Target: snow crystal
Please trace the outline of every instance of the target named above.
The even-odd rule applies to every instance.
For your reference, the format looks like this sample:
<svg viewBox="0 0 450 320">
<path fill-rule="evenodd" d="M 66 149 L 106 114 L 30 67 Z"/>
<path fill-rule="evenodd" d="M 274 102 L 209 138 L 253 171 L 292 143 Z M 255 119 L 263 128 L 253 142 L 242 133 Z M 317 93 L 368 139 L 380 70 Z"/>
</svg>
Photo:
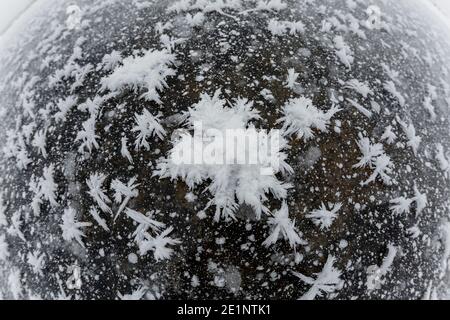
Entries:
<svg viewBox="0 0 450 320">
<path fill-rule="evenodd" d="M 52 206 L 57 206 L 58 204 L 56 200 L 56 197 L 57 185 L 54 180 L 54 168 L 53 164 L 48 165 L 50 166 L 44 168 L 43 171 L 43 177 L 39 179 L 39 184 L 40 192 L 42 196 L 44 199 L 49 201 Z"/>
<path fill-rule="evenodd" d="M 74 107 L 77 103 L 78 98 L 76 96 L 72 95 L 64 99 L 60 99 L 56 105 L 57 109 L 58 107 L 58 111 L 54 116 L 54 117 L 57 122 L 64 121 L 66 118 L 67 113 Z"/>
<path fill-rule="evenodd" d="M 320 209 L 313 210 L 310 214 L 306 215 L 306 218 L 308 218 L 312 220 L 315 225 L 319 226 L 321 230 L 327 229 L 330 228 L 333 222 L 337 217 L 337 212 L 341 209 L 342 205 L 343 204 L 339 203 L 334 204 L 330 203 L 328 204 L 329 210 L 322 202 Z"/>
<path fill-rule="evenodd" d="M 354 107 L 360 112 L 368 118 L 371 118 L 372 116 L 372 112 L 367 109 L 355 101 L 351 99 L 347 98 L 346 100 Z"/>
<path fill-rule="evenodd" d="M 283 123 L 282 129 L 286 135 L 289 136 L 296 134 L 298 139 L 303 139 L 308 140 L 314 137 L 313 129 L 323 132 L 327 132 L 331 119 L 340 109 L 334 106 L 326 112 L 323 112 L 313 105 L 312 100 L 301 96 L 300 98 L 290 99 L 282 108 L 284 116 L 277 121 Z"/>
<path fill-rule="evenodd" d="M 86 236 L 81 229 L 82 228 L 88 227 L 92 225 L 90 222 L 77 222 L 75 218 L 76 218 L 76 210 L 70 207 L 65 209 L 63 214 L 61 218 L 62 220 L 62 224 L 60 224 L 63 239 L 69 242 L 75 239 L 80 245 L 84 247 L 84 245 L 81 238 Z"/>
<path fill-rule="evenodd" d="M 378 143 L 374 144 L 373 145 L 369 137 L 363 137 L 360 133 L 359 137 L 360 137 L 359 141 L 357 141 L 357 144 L 363 156 L 359 157 L 360 161 L 356 164 L 355 163 L 354 167 L 359 168 L 368 166 L 372 163 L 374 158 L 378 157 L 384 153 L 384 149 L 382 144 Z"/>
<path fill-rule="evenodd" d="M 410 211 L 411 204 L 413 203 L 413 199 L 408 199 L 402 196 L 403 197 L 396 198 L 390 201 L 390 202 L 392 205 L 390 208 L 391 211 L 395 214 L 409 213 Z"/>
<path fill-rule="evenodd" d="M 56 200 L 57 196 L 57 191 L 58 187 L 54 180 L 54 165 L 50 164 L 48 167 L 44 167 L 43 172 L 43 176 L 38 179 L 32 177 L 29 183 L 29 190 L 34 193 L 32 200 L 31 206 L 35 215 L 39 217 L 40 211 L 40 207 L 44 200 L 48 200 L 53 207 L 59 206 Z"/>
<path fill-rule="evenodd" d="M 126 137 L 122 137 L 121 140 L 121 153 L 122 157 L 126 158 L 130 163 L 133 163 L 133 159 L 128 149 L 128 148 L 127 144 L 128 140 Z"/>
<path fill-rule="evenodd" d="M 138 228 L 136 230 L 133 234 L 138 245 L 142 242 L 143 236 L 147 231 L 150 227 L 154 232 L 164 227 L 164 223 L 159 222 L 146 216 L 139 212 L 129 208 L 125 208 L 125 214 L 134 221 L 138 224 Z"/>
<path fill-rule="evenodd" d="M 88 74 L 92 72 L 94 68 L 92 64 L 87 64 L 86 66 L 80 67 L 73 72 L 72 74 L 74 78 L 74 80 L 72 84 L 71 83 L 70 92 L 72 93 L 78 88 L 82 86 Z"/>
<path fill-rule="evenodd" d="M 89 119 L 82 123 L 83 130 L 79 131 L 77 134 L 75 141 L 81 141 L 81 144 L 79 148 L 79 152 L 83 152 L 86 148 L 90 154 L 91 153 L 93 148 L 94 148 L 98 149 L 99 147 L 97 140 L 99 137 L 95 132 L 96 120 L 94 117 L 90 117 Z"/>
<path fill-rule="evenodd" d="M 373 91 L 370 89 L 369 85 L 365 82 L 360 82 L 359 80 L 355 79 L 351 79 L 346 82 L 345 87 L 353 90 L 357 92 L 363 96 L 365 98 L 366 98 L 370 95 L 373 95 Z"/>
<path fill-rule="evenodd" d="M 91 207 L 89 211 L 90 214 L 98 224 L 101 227 L 107 232 L 111 231 L 107 225 L 106 221 L 102 218 L 101 217 L 96 207 Z"/>
<path fill-rule="evenodd" d="M 88 193 L 99 206 L 102 211 L 106 213 L 111 213 L 112 211 L 108 205 L 111 201 L 105 193 L 105 191 L 102 186 L 106 178 L 105 174 L 99 173 L 93 173 L 86 181 L 87 185 L 89 189 Z"/>
<path fill-rule="evenodd" d="M 7 229 L 7 233 L 12 236 L 16 236 L 22 240 L 23 242 L 27 242 L 21 230 L 22 224 L 23 224 L 22 215 L 20 211 L 15 211 L 12 216 L 11 218 L 11 222 L 9 228 Z"/>
<path fill-rule="evenodd" d="M 273 217 L 269 217 L 268 223 L 272 228 L 271 234 L 263 243 L 263 245 L 268 246 L 276 243 L 280 237 L 280 235 L 286 240 L 288 240 L 291 247 L 294 248 L 299 244 L 305 244 L 304 240 L 301 239 L 295 226 L 295 219 L 293 222 L 289 217 L 289 212 L 287 203 L 283 202 L 281 208 L 274 213 L 273 212 Z"/>
<path fill-rule="evenodd" d="M 281 136 L 279 150 L 274 151 L 278 154 L 260 154 L 261 165 L 252 165 L 238 164 L 237 158 L 243 155 L 229 151 L 223 156 L 223 143 L 213 138 L 215 130 L 224 132 L 228 129 L 247 129 L 251 120 L 259 118 L 258 114 L 253 108 L 253 104 L 245 99 L 236 99 L 229 107 L 225 106 L 227 102 L 220 98 L 220 91 L 216 91 L 213 97 L 202 93 L 200 101 L 189 108 L 187 115 L 187 124 L 191 130 L 197 123 L 201 123 L 201 130 L 202 136 L 196 136 L 192 137 L 189 133 L 185 133 L 175 142 L 168 158 L 162 160 L 158 165 L 155 174 L 162 178 L 183 179 L 190 189 L 203 182 L 208 180 L 212 181 L 207 190 L 214 196 L 207 206 L 216 205 L 215 221 L 219 221 L 221 216 L 226 219 L 235 218 L 234 214 L 240 204 L 248 204 L 253 208 L 258 218 L 260 217 L 262 212 L 269 212 L 263 203 L 267 198 L 266 194 L 271 193 L 276 199 L 284 199 L 290 186 L 278 180 L 275 174 L 279 172 L 289 172 L 293 170 L 283 161 L 287 158 L 283 151 L 286 146 L 286 142 Z M 177 154 L 199 154 L 198 150 L 191 149 L 200 147 L 217 150 L 217 154 L 228 158 L 225 164 L 192 164 L 178 163 L 174 160 Z M 271 174 L 261 175 L 262 166 L 270 163 L 271 156 L 280 159 L 280 163 Z M 268 136 L 278 133 L 271 131 Z M 243 154 L 247 154 L 250 150 L 245 150 Z"/>
<path fill-rule="evenodd" d="M 418 149 L 422 140 L 422 138 L 421 137 L 416 135 L 416 130 L 413 124 L 412 123 L 407 125 L 406 123 L 400 120 L 398 120 L 404 133 L 408 139 L 407 146 L 411 147 L 414 153 L 414 155 L 417 155 Z"/>
<path fill-rule="evenodd" d="M 296 81 L 299 75 L 299 73 L 296 73 L 293 67 L 288 70 L 288 73 L 285 86 L 291 90 L 295 88 L 295 86 L 297 83 Z"/>
<path fill-rule="evenodd" d="M 395 83 L 392 81 L 386 81 L 383 86 L 386 91 L 390 93 L 393 97 L 397 99 L 397 100 L 402 107 L 405 106 L 406 101 L 404 97 L 402 95 L 397 89 Z"/>
<path fill-rule="evenodd" d="M 111 183 L 111 187 L 114 191 L 114 202 L 117 204 L 121 204 L 114 218 L 115 221 L 128 203 L 130 199 L 138 196 L 138 192 L 137 188 L 140 184 L 135 184 L 136 178 L 135 176 L 129 180 L 127 184 L 122 183 L 119 179 L 114 179 Z"/>
<path fill-rule="evenodd" d="M 370 139 L 359 134 L 360 139 L 356 142 L 363 156 L 359 157 L 360 161 L 352 167 L 360 168 L 368 166 L 374 170 L 371 176 L 364 182 L 361 184 L 366 185 L 376 180 L 378 176 L 382 179 L 385 184 L 390 184 L 391 180 L 389 174 L 392 173 L 392 163 L 390 157 L 385 154 L 384 151 L 383 145 L 379 143 L 373 144 Z"/>
<path fill-rule="evenodd" d="M 322 297 L 325 295 L 330 294 L 336 291 L 342 284 L 342 280 L 340 279 L 341 271 L 337 269 L 333 266 L 335 262 L 335 258 L 330 255 L 327 260 L 321 272 L 316 274 L 315 275 L 315 279 L 293 271 L 293 274 L 307 284 L 311 285 L 310 289 L 299 299 L 304 300 L 313 300 L 317 297 Z"/>
<path fill-rule="evenodd" d="M 110 71 L 114 70 L 117 66 L 122 60 L 121 53 L 115 50 L 114 50 L 109 54 L 107 54 L 103 57 L 102 62 L 102 69 L 106 71 Z"/>
<path fill-rule="evenodd" d="M 153 237 L 147 233 L 144 234 L 145 239 L 139 245 L 139 251 L 141 255 L 145 255 L 149 250 L 153 251 L 154 257 L 157 261 L 167 259 L 169 259 L 173 253 L 174 250 L 168 246 L 172 246 L 181 243 L 180 240 L 167 237 L 174 230 L 171 226 L 164 231 L 159 234 L 155 237 Z"/>
<path fill-rule="evenodd" d="M 147 150 L 149 150 L 150 146 L 146 138 L 152 137 L 156 135 L 161 139 L 163 139 L 166 133 L 166 132 L 160 124 L 160 120 L 159 116 L 154 116 L 146 109 L 144 109 L 142 114 L 135 114 L 135 119 L 136 125 L 132 129 L 133 132 L 138 132 L 135 142 L 135 147 L 137 151 L 143 147 Z"/>
<path fill-rule="evenodd" d="M 280 36 L 287 34 L 289 30 L 289 35 L 295 35 L 298 33 L 302 33 L 306 30 L 304 30 L 304 24 L 300 21 L 279 21 L 275 19 L 271 19 L 268 23 L 267 28 L 273 35 Z"/>
<path fill-rule="evenodd" d="M 416 212 L 419 214 L 425 209 L 428 203 L 428 201 L 426 193 L 421 193 L 415 184 L 414 188 L 414 192 L 415 196 L 414 196 L 413 200 L 416 204 Z"/>
<path fill-rule="evenodd" d="M 37 250 L 33 251 L 35 252 L 29 252 L 27 256 L 27 263 L 31 266 L 32 270 L 35 274 L 42 275 L 42 269 L 44 268 L 45 262 L 45 254 L 41 253 Z"/>
<path fill-rule="evenodd" d="M 336 50 L 336 55 L 344 66 L 345 66 L 349 69 L 351 69 L 351 66 L 354 61 L 353 53 L 349 46 L 345 43 L 344 38 L 341 36 L 336 36 L 334 39 L 334 43 Z"/>
<path fill-rule="evenodd" d="M 397 138 L 397 135 L 392 131 L 393 129 L 391 125 L 388 125 L 385 129 L 380 139 L 383 140 L 384 140 L 389 144 L 390 144 L 394 143 Z"/>
<path fill-rule="evenodd" d="M 166 80 L 169 76 L 173 76 L 177 73 L 170 66 L 175 63 L 175 55 L 165 50 L 150 50 L 146 52 L 141 56 L 131 56 L 123 59 L 122 65 L 116 68 L 112 74 L 102 79 L 102 90 L 108 89 L 113 92 L 119 92 L 125 89 L 131 89 L 135 91 L 139 89 L 146 89 L 146 92 L 140 96 L 148 101 L 154 101 L 161 104 L 160 96 L 158 92 L 163 90 L 167 85 Z"/>
<path fill-rule="evenodd" d="M 35 133 L 32 143 L 32 146 L 38 148 L 39 151 L 44 158 L 47 158 L 46 143 L 46 132 L 41 130 Z"/>
</svg>

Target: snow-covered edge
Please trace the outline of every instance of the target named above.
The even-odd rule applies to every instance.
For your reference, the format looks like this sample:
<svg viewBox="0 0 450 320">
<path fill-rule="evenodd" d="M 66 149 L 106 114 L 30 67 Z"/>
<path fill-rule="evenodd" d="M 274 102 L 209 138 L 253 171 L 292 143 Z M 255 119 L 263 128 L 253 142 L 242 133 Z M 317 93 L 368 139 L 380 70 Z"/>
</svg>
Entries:
<svg viewBox="0 0 450 320">
<path fill-rule="evenodd" d="M 449 17 L 442 13 L 442 12 L 438 6 L 438 5 L 434 3 L 430 0 L 419 0 L 421 3 L 440 18 L 442 23 L 448 28 L 449 33 L 449 39 L 450 37 L 450 17 Z"/>
<path fill-rule="evenodd" d="M 50 1 L 44 0 L 35 0 L 25 7 L 21 13 L 17 15 L 17 16 L 1 34 L 0 32 L 0 54 L 2 49 L 6 47 L 9 42 L 11 41 L 13 36 L 18 33 L 22 31 L 23 25 L 37 13 L 42 10 L 44 10 L 42 4 Z"/>
</svg>

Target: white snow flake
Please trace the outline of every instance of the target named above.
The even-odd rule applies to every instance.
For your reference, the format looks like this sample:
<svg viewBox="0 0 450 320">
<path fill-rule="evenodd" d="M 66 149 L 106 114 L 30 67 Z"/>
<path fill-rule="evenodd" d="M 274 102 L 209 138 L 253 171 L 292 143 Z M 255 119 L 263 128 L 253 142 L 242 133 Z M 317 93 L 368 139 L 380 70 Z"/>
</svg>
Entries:
<svg viewBox="0 0 450 320">
<path fill-rule="evenodd" d="M 395 83 L 392 81 L 386 81 L 383 86 L 385 90 L 389 92 L 393 97 L 397 99 L 397 100 L 402 107 L 405 106 L 406 102 L 405 98 L 402 95 L 397 89 Z"/>
<path fill-rule="evenodd" d="M 323 132 L 327 132 L 331 119 L 340 109 L 334 106 L 325 113 L 314 106 L 311 99 L 303 97 L 292 99 L 282 107 L 282 109 L 284 116 L 276 121 L 284 123 L 282 129 L 287 137 L 296 134 L 298 139 L 303 139 L 308 140 L 314 137 L 313 129 Z"/>
<path fill-rule="evenodd" d="M 287 28 L 286 24 L 281 21 L 275 20 L 276 19 L 272 19 L 270 20 L 269 20 L 267 28 L 273 35 L 282 35 L 286 33 Z"/>
<path fill-rule="evenodd" d="M 353 90 L 357 92 L 363 96 L 365 98 L 369 97 L 367 96 L 369 95 L 373 95 L 373 92 L 369 86 L 366 82 L 360 82 L 359 80 L 355 79 L 351 79 L 346 82 L 345 87 Z"/>
<path fill-rule="evenodd" d="M 111 71 L 115 69 L 118 64 L 122 61 L 121 53 L 115 50 L 114 50 L 109 54 L 107 54 L 103 57 L 102 62 L 102 69 L 106 71 Z"/>
<path fill-rule="evenodd" d="M 328 207 L 322 203 L 320 208 L 313 210 L 310 214 L 306 215 L 306 218 L 312 219 L 314 224 L 320 227 L 321 231 L 322 230 L 330 228 L 333 222 L 337 217 L 337 213 L 341 208 L 343 204 L 339 203 L 334 204 L 330 203 L 329 202 Z"/>
<path fill-rule="evenodd" d="M 32 143 L 32 146 L 38 148 L 39 151 L 44 158 L 47 158 L 46 145 L 46 132 L 41 130 L 42 131 L 37 131 L 34 136 Z"/>
<path fill-rule="evenodd" d="M 64 121 L 65 121 L 67 113 L 71 110 L 70 109 L 74 107 L 77 103 L 78 98 L 76 96 L 72 95 L 64 99 L 60 99 L 57 104 L 56 107 L 58 108 L 58 112 L 54 115 L 54 117 L 57 122 Z"/>
<path fill-rule="evenodd" d="M 121 204 L 114 218 L 115 221 L 119 215 L 127 205 L 130 199 L 138 196 L 138 192 L 137 188 L 140 184 L 135 184 L 136 178 L 135 176 L 129 180 L 127 184 L 122 183 L 119 179 L 114 179 L 111 183 L 111 189 L 113 189 L 115 193 L 114 196 L 114 202 L 117 204 Z"/>
<path fill-rule="evenodd" d="M 112 212 L 108 205 L 111 201 L 105 193 L 105 191 L 102 186 L 106 178 L 105 174 L 97 173 L 93 173 L 86 181 L 87 185 L 89 189 L 88 193 L 99 206 L 102 211 L 106 213 L 110 213 Z"/>
<path fill-rule="evenodd" d="M 138 226 L 135 231 L 132 235 L 139 247 L 144 240 L 148 230 L 152 228 L 152 231 L 158 231 L 165 226 L 165 224 L 157 221 L 148 216 L 145 215 L 137 211 L 128 208 L 125 209 L 125 214 L 135 222 L 139 225 Z"/>
<path fill-rule="evenodd" d="M 133 159 L 128 149 L 127 144 L 128 140 L 126 137 L 122 137 L 121 140 L 121 153 L 122 157 L 126 158 L 131 163 L 133 163 Z"/>
<path fill-rule="evenodd" d="M 101 227 L 106 231 L 109 232 L 110 230 L 108 226 L 107 225 L 106 221 L 102 218 L 101 217 L 96 207 L 91 207 L 89 211 L 89 212 L 94 219 L 99 225 Z"/>
<path fill-rule="evenodd" d="M 413 199 L 409 199 L 402 196 L 389 201 L 392 205 L 389 209 L 395 214 L 409 213 L 410 212 L 410 208 L 413 202 Z"/>
<path fill-rule="evenodd" d="M 97 140 L 100 136 L 96 135 L 95 130 L 96 122 L 95 117 L 91 116 L 89 119 L 82 123 L 83 130 L 79 131 L 77 134 L 75 141 L 80 141 L 82 142 L 79 148 L 79 152 L 83 152 L 87 147 L 88 152 L 91 153 L 93 148 L 94 148 L 98 149 L 99 147 Z"/>
<path fill-rule="evenodd" d="M 28 252 L 27 259 L 27 263 L 31 266 L 32 270 L 35 274 L 42 275 L 42 270 L 44 267 L 45 263 L 44 258 L 45 260 L 45 254 L 41 253 L 37 250 L 33 251 L 35 252 Z"/>
<path fill-rule="evenodd" d="M 359 141 L 357 141 L 357 144 L 363 156 L 359 157 L 360 161 L 352 167 L 354 167 L 359 168 L 369 166 L 371 165 L 374 159 L 374 158 L 378 157 L 384 153 L 384 149 L 382 144 L 378 143 L 374 144 L 372 144 L 371 140 L 367 137 L 363 137 L 360 133 L 359 137 L 360 137 Z"/>
<path fill-rule="evenodd" d="M 416 131 L 414 125 L 412 124 L 407 125 L 406 123 L 400 120 L 398 120 L 402 128 L 404 133 L 408 139 L 407 146 L 411 147 L 414 153 L 414 155 L 417 155 L 418 149 L 421 143 L 422 139 L 421 137 L 416 135 Z"/>
<path fill-rule="evenodd" d="M 77 68 L 72 74 L 75 79 L 70 88 L 70 92 L 72 93 L 78 88 L 82 86 L 88 74 L 93 71 L 93 65 L 91 64 L 87 64 L 87 65 L 80 67 Z"/>
<path fill-rule="evenodd" d="M 336 53 L 337 58 L 338 57 L 342 64 L 348 68 L 346 69 L 351 69 L 351 66 L 354 61 L 353 53 L 349 46 L 346 44 L 344 38 L 341 36 L 336 36 L 334 39 L 334 45 L 336 49 L 335 53 Z"/>
<path fill-rule="evenodd" d="M 142 114 L 135 114 L 135 119 L 136 125 L 132 129 L 133 132 L 138 132 L 135 142 L 135 149 L 138 150 L 143 147 L 147 150 L 149 150 L 150 146 L 147 139 L 152 137 L 156 135 L 161 139 L 163 139 L 166 133 L 166 132 L 159 122 L 160 120 L 159 115 L 154 116 L 146 109 L 144 109 Z"/>
<path fill-rule="evenodd" d="M 188 128 L 193 129 L 199 122 L 202 126 L 195 131 L 202 133 L 194 136 L 187 132 L 175 141 L 168 158 L 162 160 L 158 165 L 155 174 L 162 178 L 183 179 L 191 190 L 197 185 L 205 181 L 211 180 L 208 190 L 213 196 L 207 207 L 212 205 L 216 206 L 215 221 L 219 221 L 221 217 L 226 219 L 235 218 L 234 213 L 240 205 L 246 204 L 252 207 L 258 219 L 260 218 L 262 213 L 267 213 L 268 209 L 263 204 L 267 199 L 267 194 L 271 193 L 276 199 L 285 199 L 290 184 L 283 183 L 275 176 L 277 172 L 289 172 L 293 170 L 285 163 L 286 155 L 283 151 L 287 146 L 287 142 L 275 130 L 268 133 L 269 141 L 275 134 L 280 143 L 276 151 L 259 153 L 259 165 L 239 164 L 238 158 L 250 152 L 250 147 L 246 146 L 239 155 L 233 150 L 224 150 L 222 141 L 214 137 L 214 132 L 221 131 L 224 137 L 226 129 L 240 129 L 255 133 L 255 129 L 248 129 L 250 120 L 259 118 L 258 114 L 253 108 L 253 104 L 245 99 L 237 99 L 232 103 L 225 100 L 220 98 L 220 91 L 216 91 L 213 97 L 202 93 L 201 100 L 190 108 L 186 115 Z M 183 154 L 194 155 L 202 153 L 197 150 L 199 146 L 205 149 L 214 150 L 221 159 L 227 158 L 226 164 L 196 164 L 195 161 L 187 163 L 176 161 L 178 155 Z M 280 160 L 278 165 L 273 167 L 273 171 L 261 176 L 261 169 L 271 166 L 271 160 L 275 157 Z"/>
<path fill-rule="evenodd" d="M 416 210 L 419 215 L 426 207 L 428 203 L 427 195 L 425 193 L 421 193 L 418 189 L 416 185 L 414 187 L 414 191 L 415 195 L 413 199 L 416 203 Z"/>
<path fill-rule="evenodd" d="M 81 229 L 82 228 L 88 227 L 93 224 L 89 222 L 77 222 L 75 218 L 76 218 L 76 210 L 70 207 L 65 209 L 63 214 L 61 218 L 62 218 L 62 223 L 60 225 L 62 232 L 63 239 L 69 242 L 75 239 L 80 245 L 84 247 L 84 242 L 83 244 L 82 239 L 85 235 Z"/>
<path fill-rule="evenodd" d="M 426 194 L 419 191 L 416 185 L 414 187 L 414 197 L 409 199 L 402 196 L 392 200 L 390 202 L 392 205 L 390 209 L 395 214 L 409 213 L 412 205 L 414 202 L 416 205 L 416 213 L 419 214 L 426 208 L 428 202 Z"/>
<path fill-rule="evenodd" d="M 296 73 L 294 69 L 295 68 L 290 68 L 289 70 L 288 68 L 288 73 L 285 86 L 290 89 L 294 89 L 297 83 L 296 81 L 299 75 L 299 73 Z"/>
<path fill-rule="evenodd" d="M 58 206 L 58 204 L 56 200 L 56 194 L 58 186 L 57 185 L 54 180 L 54 168 L 53 164 L 48 165 L 50 166 L 44 168 L 43 171 L 43 175 L 44 176 L 39 179 L 39 190 L 41 198 L 42 198 L 49 201 L 52 206 Z"/>
<path fill-rule="evenodd" d="M 392 165 L 391 158 L 385 154 L 383 154 L 376 158 L 372 164 L 373 172 L 371 176 L 364 182 L 361 184 L 366 185 L 372 182 L 376 181 L 377 177 L 380 177 L 385 184 L 389 185 L 391 182 L 391 177 L 389 176 L 392 172 Z"/>
<path fill-rule="evenodd" d="M 169 228 L 162 232 L 158 236 L 154 237 L 147 233 L 144 234 L 145 239 L 139 245 L 139 251 L 141 255 L 145 255 L 149 250 L 153 251 L 154 257 L 157 261 L 162 260 L 169 259 L 173 253 L 173 249 L 167 246 L 171 245 L 172 246 L 181 243 L 178 239 L 174 239 L 167 236 L 173 231 L 173 227 L 169 227 Z"/>
<path fill-rule="evenodd" d="M 83 112 L 89 112 L 91 118 L 97 118 L 99 109 L 104 102 L 114 96 L 111 94 L 107 94 L 109 95 L 100 96 L 96 95 L 92 100 L 92 98 L 88 98 L 82 103 L 77 106 L 77 109 Z"/>
<path fill-rule="evenodd" d="M 272 33 L 272 35 L 281 36 L 289 32 L 290 35 L 297 35 L 297 33 L 302 33 L 305 31 L 304 28 L 304 24 L 300 21 L 279 21 L 275 19 L 270 19 L 267 26 L 268 31 Z"/>
<path fill-rule="evenodd" d="M 102 90 L 108 89 L 113 92 L 119 92 L 125 89 L 130 89 L 136 91 L 140 89 L 146 89 L 146 92 L 140 96 L 148 101 L 154 101 L 161 104 L 159 92 L 163 90 L 167 86 L 166 79 L 176 74 L 175 70 L 169 67 L 175 63 L 175 55 L 165 49 L 160 51 L 156 50 L 150 50 L 146 52 L 141 56 L 130 56 L 122 60 L 122 65 L 116 68 L 112 74 L 102 79 Z"/>
<path fill-rule="evenodd" d="M 325 295 L 333 293 L 341 286 L 343 282 L 340 278 L 342 272 L 333 266 L 335 262 L 335 258 L 330 255 L 327 260 L 321 272 L 316 274 L 315 275 L 315 279 L 308 277 L 294 271 L 293 274 L 307 284 L 311 285 L 311 286 L 307 293 L 300 298 L 302 300 L 313 300 L 317 297 L 322 297 Z"/>
<path fill-rule="evenodd" d="M 345 99 L 354 107 L 365 116 L 368 118 L 371 118 L 372 116 L 372 112 L 361 105 L 354 100 L 349 98 Z"/>
<path fill-rule="evenodd" d="M 390 157 L 385 154 L 384 151 L 383 145 L 379 143 L 373 144 L 370 139 L 359 134 L 360 139 L 356 142 L 362 154 L 358 163 L 352 167 L 358 168 L 369 167 L 374 170 L 372 174 L 362 185 L 366 185 L 376 180 L 378 176 L 382 179 L 385 184 L 390 184 L 391 180 L 389 174 L 392 173 L 392 163 Z"/>
<path fill-rule="evenodd" d="M 280 234 L 286 240 L 288 240 L 291 247 L 294 248 L 299 244 L 306 244 L 300 237 L 296 229 L 295 225 L 295 221 L 292 221 L 289 217 L 289 212 L 287 203 L 284 201 L 281 208 L 274 213 L 273 216 L 268 219 L 268 224 L 273 227 L 270 235 L 263 243 L 263 245 L 268 246 L 276 243 L 280 237 Z"/>
<path fill-rule="evenodd" d="M 381 140 L 385 140 L 388 144 L 390 144 L 394 143 L 397 138 L 397 135 L 392 131 L 393 129 L 391 125 L 388 125 L 383 133 L 381 137 Z"/>
<path fill-rule="evenodd" d="M 22 241 L 27 242 L 21 230 L 21 225 L 22 227 L 23 222 L 21 219 L 21 212 L 19 211 L 15 211 L 12 216 L 11 218 L 11 222 L 9 228 L 7 229 L 7 233 L 12 236 L 16 236 L 22 240 Z"/>
</svg>

